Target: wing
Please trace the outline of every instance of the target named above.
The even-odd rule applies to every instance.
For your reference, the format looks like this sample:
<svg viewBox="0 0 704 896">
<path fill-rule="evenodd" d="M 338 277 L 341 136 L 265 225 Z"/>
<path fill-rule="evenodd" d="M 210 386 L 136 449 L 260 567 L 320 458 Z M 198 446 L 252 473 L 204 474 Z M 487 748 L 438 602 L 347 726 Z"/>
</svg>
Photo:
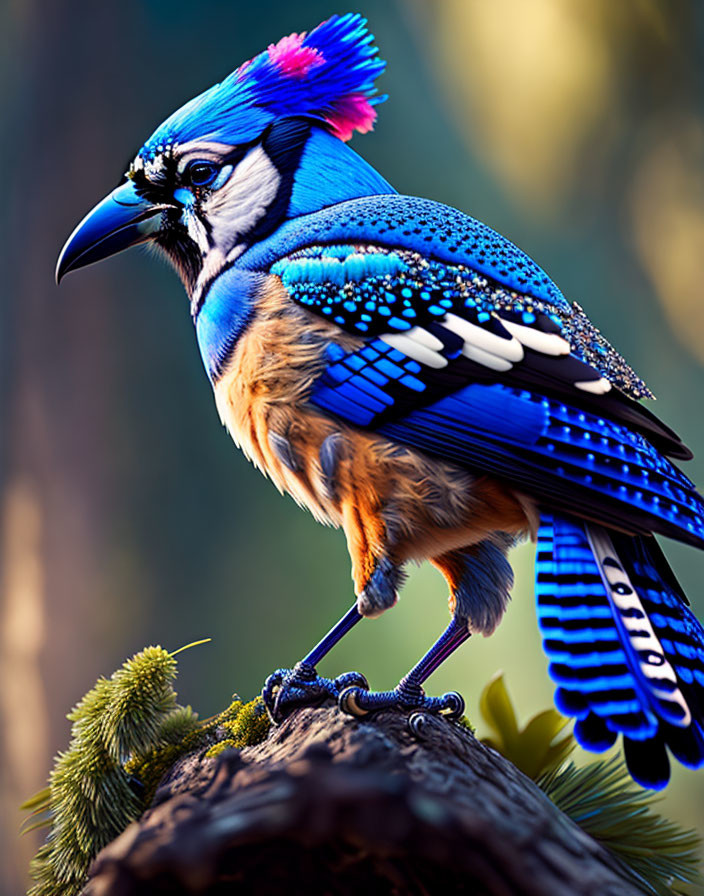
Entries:
<svg viewBox="0 0 704 896">
<path fill-rule="evenodd" d="M 691 456 L 676 436 L 636 401 L 652 394 L 576 305 L 569 305 L 554 284 L 529 258 L 497 234 L 472 219 L 436 203 L 393 196 L 355 200 L 302 219 L 242 259 L 279 276 L 292 301 L 362 339 L 356 352 L 330 342 L 327 369 L 316 383 L 311 398 L 318 407 L 359 426 L 372 428 L 400 442 L 503 478 L 550 505 L 635 532 L 657 531 L 700 545 L 704 540 L 703 505 L 691 482 L 661 455 Z"/>
<path fill-rule="evenodd" d="M 448 311 L 506 337 L 505 322 L 499 330 L 495 313 L 523 328 L 524 356 L 518 372 L 506 368 L 514 363 L 507 358 L 488 364 L 480 362 L 492 360 L 474 350 L 474 365 L 466 355 L 436 375 L 425 371 L 430 382 L 422 398 L 423 403 L 472 381 L 483 382 L 498 379 L 519 385 L 535 385 L 538 391 L 572 399 L 574 383 L 582 383 L 579 405 L 587 405 L 597 414 L 606 413 L 644 433 L 666 455 L 688 460 L 692 455 L 676 435 L 636 400 L 654 396 L 590 322 L 578 304 L 570 305 L 550 278 L 527 255 L 495 231 L 463 213 L 436 202 L 393 194 L 358 198 L 289 221 L 268 238 L 257 243 L 237 261 L 237 267 L 254 272 L 278 271 L 294 300 L 354 334 L 368 338 L 376 334 L 409 332 L 417 322 L 441 321 Z M 390 273 L 365 271 L 363 259 L 348 257 L 364 253 L 389 256 L 390 266 L 398 265 L 398 256 L 403 253 L 415 260 L 417 289 Z M 424 288 L 436 270 L 447 281 L 437 293 Z M 561 333 L 571 345 L 566 355 L 564 343 L 542 337 Z M 397 414 L 404 409 L 404 401 L 398 400 Z M 453 295 L 459 289 L 468 293 L 464 297 Z M 419 402 L 416 395 L 409 407 Z M 411 287 L 411 295 L 401 293 Z"/>
</svg>

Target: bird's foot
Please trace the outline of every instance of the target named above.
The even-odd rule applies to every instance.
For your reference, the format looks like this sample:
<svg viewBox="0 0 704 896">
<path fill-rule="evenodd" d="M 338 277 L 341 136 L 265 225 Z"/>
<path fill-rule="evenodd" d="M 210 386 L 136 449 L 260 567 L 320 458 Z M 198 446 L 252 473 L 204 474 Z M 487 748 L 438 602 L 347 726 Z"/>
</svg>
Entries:
<svg viewBox="0 0 704 896">
<path fill-rule="evenodd" d="M 458 692 L 449 692 L 437 697 L 427 697 L 421 685 L 403 679 L 394 690 L 382 692 L 373 692 L 353 685 L 342 690 L 338 697 L 338 705 L 344 712 L 358 717 L 383 709 L 395 709 L 407 712 L 420 712 L 444 715 L 450 719 L 459 719 L 464 713 L 465 705 L 464 700 Z"/>
<path fill-rule="evenodd" d="M 262 693 L 264 703 L 271 720 L 276 724 L 280 723 L 293 709 L 309 705 L 317 705 L 329 698 L 337 700 L 343 691 L 352 688 L 363 692 L 369 688 L 366 678 L 358 672 L 347 672 L 333 679 L 321 677 L 312 665 L 300 661 L 293 669 L 278 669 L 267 678 Z"/>
</svg>

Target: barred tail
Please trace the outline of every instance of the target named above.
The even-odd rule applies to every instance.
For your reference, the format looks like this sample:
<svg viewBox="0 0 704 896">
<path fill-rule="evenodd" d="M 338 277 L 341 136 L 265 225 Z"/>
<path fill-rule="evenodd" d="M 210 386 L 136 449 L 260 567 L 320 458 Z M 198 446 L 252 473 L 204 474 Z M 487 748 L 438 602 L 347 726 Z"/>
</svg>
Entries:
<svg viewBox="0 0 704 896">
<path fill-rule="evenodd" d="M 538 540 L 536 592 L 538 615 L 544 648 L 550 660 L 550 675 L 558 685 L 554 699 L 560 711 L 576 717 L 575 735 L 581 746 L 598 752 L 609 748 L 622 733 L 626 763 L 633 778 L 644 787 L 660 789 L 668 783 L 670 771 L 666 746 L 679 761 L 693 769 L 704 764 L 704 628 L 688 608 L 686 599 L 654 538 L 632 537 L 572 518 L 542 514 Z"/>
</svg>

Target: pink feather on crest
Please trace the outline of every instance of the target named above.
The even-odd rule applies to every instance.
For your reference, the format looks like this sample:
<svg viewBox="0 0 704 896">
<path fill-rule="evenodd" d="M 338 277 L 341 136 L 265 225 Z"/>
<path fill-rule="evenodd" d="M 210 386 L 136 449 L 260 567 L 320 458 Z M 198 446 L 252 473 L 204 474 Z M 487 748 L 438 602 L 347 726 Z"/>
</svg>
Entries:
<svg viewBox="0 0 704 896">
<path fill-rule="evenodd" d="M 271 63 L 277 67 L 281 73 L 291 77 L 304 78 L 311 68 L 324 62 L 324 56 L 318 49 L 308 46 L 302 46 L 302 42 L 306 35 L 305 31 L 301 34 L 293 33 L 280 39 L 276 44 L 269 45 L 268 53 Z"/>
<path fill-rule="evenodd" d="M 372 130 L 376 116 L 376 112 L 365 95 L 361 94 L 352 94 L 342 98 L 335 103 L 333 112 L 324 117 L 330 126 L 333 134 L 343 141 L 349 140 L 356 129 L 361 133 L 366 133 Z"/>
</svg>

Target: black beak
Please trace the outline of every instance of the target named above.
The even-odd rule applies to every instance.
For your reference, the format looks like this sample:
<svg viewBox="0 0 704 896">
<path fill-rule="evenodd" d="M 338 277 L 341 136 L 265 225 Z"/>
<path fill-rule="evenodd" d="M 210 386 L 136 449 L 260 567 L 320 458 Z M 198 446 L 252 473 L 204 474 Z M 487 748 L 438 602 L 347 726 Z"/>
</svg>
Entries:
<svg viewBox="0 0 704 896">
<path fill-rule="evenodd" d="M 129 247 L 150 240 L 160 230 L 162 213 L 173 206 L 150 203 L 138 194 L 132 181 L 128 181 L 115 189 L 87 214 L 70 235 L 61 252 L 56 266 L 56 279 L 57 285 L 66 273 L 93 263 L 115 254 Z"/>
</svg>

